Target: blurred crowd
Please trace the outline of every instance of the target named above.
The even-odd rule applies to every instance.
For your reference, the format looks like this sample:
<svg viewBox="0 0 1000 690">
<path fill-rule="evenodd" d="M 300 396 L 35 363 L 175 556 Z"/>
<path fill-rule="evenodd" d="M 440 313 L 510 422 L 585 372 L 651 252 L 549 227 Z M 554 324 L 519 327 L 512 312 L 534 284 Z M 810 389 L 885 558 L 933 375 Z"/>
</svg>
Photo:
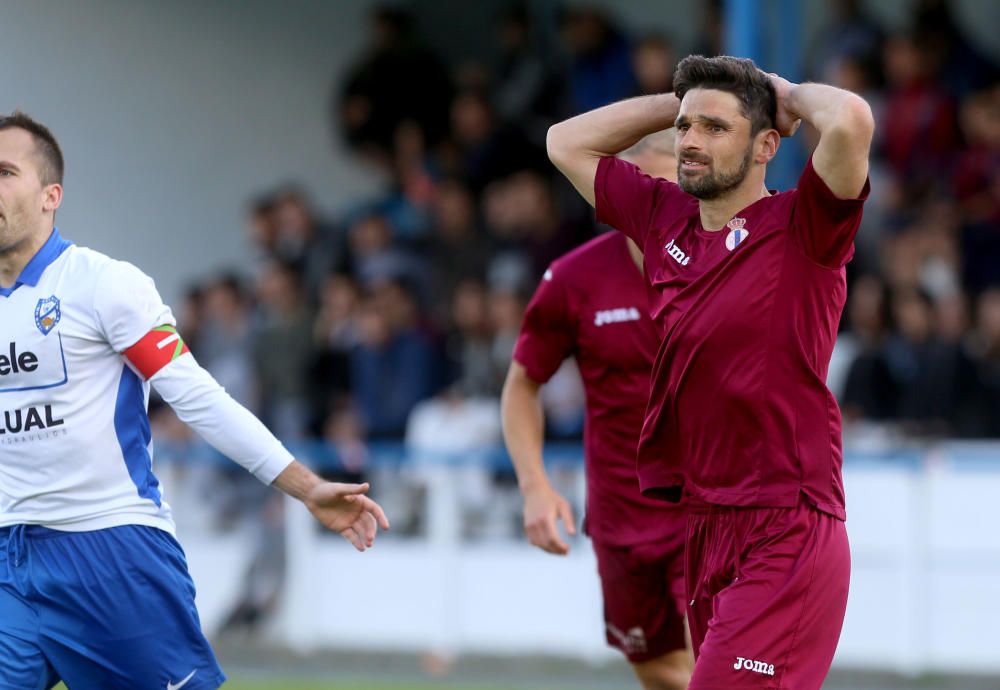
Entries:
<svg viewBox="0 0 1000 690">
<path fill-rule="evenodd" d="M 247 204 L 247 232 L 258 259 L 251 273 L 206 276 L 176 310 L 194 356 L 236 397 L 288 442 L 321 442 L 341 477 L 366 476 L 373 445 L 401 442 L 411 452 L 463 453 L 500 444 L 498 397 L 526 303 L 548 262 L 605 229 L 595 225 L 593 214 L 548 163 L 544 151 L 545 129 L 555 121 L 622 98 L 670 90 L 674 65 L 685 53 L 719 54 L 723 33 L 721 2 L 705 2 L 700 27 L 683 37 L 628 32 L 603 10 L 577 5 L 543 21 L 523 5 L 513 5 L 495 17 L 494 59 L 448 64 L 421 37 L 416 16 L 397 6 L 378 9 L 371 16 L 367 49 L 333 87 L 330 124 L 359 164 L 380 169 L 385 189 L 334 218 L 323 217 L 300 187 L 266 190 Z M 828 22 L 808 41 L 807 77 L 857 91 L 871 103 L 878 122 L 871 172 L 872 192 L 849 271 L 849 299 L 828 383 L 842 404 L 847 430 L 873 424 L 915 436 L 1000 437 L 1000 92 L 995 61 L 960 30 L 946 1 L 918 0 L 906 27 L 890 32 L 851 0 L 831 1 Z M 571 439 L 581 434 L 583 394 L 571 362 L 545 390 L 549 437 Z M 186 432 L 163 410 L 154 417 L 159 437 L 183 446 Z"/>
</svg>

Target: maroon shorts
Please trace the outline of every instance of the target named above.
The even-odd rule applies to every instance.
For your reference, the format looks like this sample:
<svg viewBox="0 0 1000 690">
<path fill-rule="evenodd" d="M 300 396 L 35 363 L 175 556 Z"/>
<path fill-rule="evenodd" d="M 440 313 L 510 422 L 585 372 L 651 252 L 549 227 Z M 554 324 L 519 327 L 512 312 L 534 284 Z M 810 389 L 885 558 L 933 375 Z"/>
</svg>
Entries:
<svg viewBox="0 0 1000 690">
<path fill-rule="evenodd" d="M 700 505 L 689 505 L 686 558 L 689 621 L 696 664 L 689 690 L 818 690 L 828 672 L 839 639 L 846 607 L 850 574 L 850 555 L 845 523 L 802 502 L 798 508 L 740 508 Z"/>
<path fill-rule="evenodd" d="M 605 626 L 608 644 L 622 651 L 631 663 L 640 663 L 686 647 L 684 620 L 686 605 L 683 570 L 683 534 L 679 533 L 676 537 L 665 541 L 628 547 L 611 546 L 597 541 L 593 541 L 603 593 Z"/>
</svg>

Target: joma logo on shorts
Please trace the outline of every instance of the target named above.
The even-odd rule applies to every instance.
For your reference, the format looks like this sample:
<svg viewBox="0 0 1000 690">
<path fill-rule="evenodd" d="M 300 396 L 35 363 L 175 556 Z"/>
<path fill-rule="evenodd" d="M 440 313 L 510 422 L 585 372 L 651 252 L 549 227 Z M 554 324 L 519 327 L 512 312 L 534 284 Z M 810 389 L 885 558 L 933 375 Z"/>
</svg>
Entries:
<svg viewBox="0 0 1000 690">
<path fill-rule="evenodd" d="M 746 670 L 771 676 L 775 676 L 774 666 L 765 662 L 753 660 L 737 656 L 737 660 L 734 666 L 734 670 Z"/>
</svg>

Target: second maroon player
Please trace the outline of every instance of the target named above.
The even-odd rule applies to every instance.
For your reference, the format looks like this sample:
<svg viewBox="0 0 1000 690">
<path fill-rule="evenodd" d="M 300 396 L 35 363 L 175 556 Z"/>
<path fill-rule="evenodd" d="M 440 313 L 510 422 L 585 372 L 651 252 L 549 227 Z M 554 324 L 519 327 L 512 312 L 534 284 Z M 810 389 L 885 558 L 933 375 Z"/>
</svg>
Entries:
<svg viewBox="0 0 1000 690">
<path fill-rule="evenodd" d="M 543 422 L 538 388 L 550 379 L 566 358 L 575 356 L 586 390 L 585 450 L 587 483 L 586 530 L 593 542 L 602 586 L 607 641 L 626 655 L 645 690 L 683 690 L 688 684 L 693 663 L 685 645 L 683 559 L 684 514 L 679 508 L 641 496 L 634 462 L 650 383 L 650 371 L 660 340 L 648 313 L 648 290 L 643 274 L 641 249 L 621 233 L 609 233 L 594 239 L 552 263 L 528 307 L 505 387 L 502 405 L 505 437 L 525 500 L 525 528 L 531 543 L 549 552 L 563 555 L 568 549 L 555 524 L 560 518 L 571 534 L 575 532 L 570 506 L 550 485 L 542 461 Z M 672 131 L 649 135 L 623 154 L 652 176 L 677 179 Z"/>
</svg>

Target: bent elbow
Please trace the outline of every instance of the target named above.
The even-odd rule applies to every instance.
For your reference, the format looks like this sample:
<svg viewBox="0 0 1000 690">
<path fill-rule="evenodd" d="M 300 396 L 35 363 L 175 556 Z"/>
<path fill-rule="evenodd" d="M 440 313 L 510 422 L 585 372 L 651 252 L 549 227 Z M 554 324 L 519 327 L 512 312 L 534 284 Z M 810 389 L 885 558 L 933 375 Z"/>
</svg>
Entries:
<svg viewBox="0 0 1000 690">
<path fill-rule="evenodd" d="M 547 131 L 546 138 L 546 150 L 550 161 L 558 166 L 559 161 L 565 159 L 566 151 L 566 137 L 562 123 L 557 123 L 550 126 Z"/>
<path fill-rule="evenodd" d="M 870 142 L 874 136 L 875 120 L 871 108 L 867 101 L 860 96 L 854 95 L 844 104 L 841 114 L 841 126 L 849 131 L 855 137 L 866 142 Z"/>
</svg>

